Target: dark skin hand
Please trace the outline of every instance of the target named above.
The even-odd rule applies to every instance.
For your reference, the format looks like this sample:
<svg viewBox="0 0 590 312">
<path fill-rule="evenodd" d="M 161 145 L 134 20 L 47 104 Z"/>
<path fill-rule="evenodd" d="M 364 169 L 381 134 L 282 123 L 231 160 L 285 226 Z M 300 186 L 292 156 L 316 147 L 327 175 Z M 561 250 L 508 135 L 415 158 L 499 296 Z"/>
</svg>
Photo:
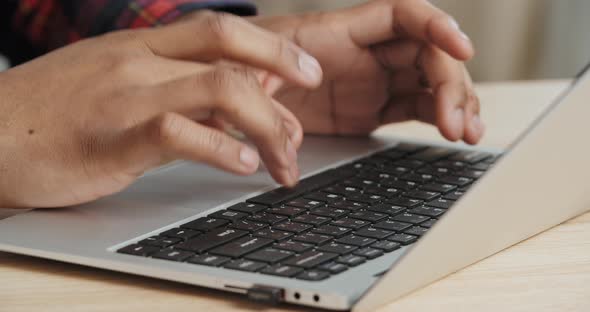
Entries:
<svg viewBox="0 0 590 312">
<path fill-rule="evenodd" d="M 277 90 L 276 98 L 290 109 L 300 119 L 306 133 L 348 135 L 364 135 L 387 123 L 417 120 L 436 125 L 444 137 L 452 141 L 462 140 L 469 144 L 477 144 L 484 132 L 484 127 L 479 117 L 480 105 L 464 63 L 473 57 L 474 51 L 471 43 L 452 18 L 424 0 L 377 0 L 352 8 L 330 12 L 280 17 L 254 17 L 249 20 L 262 27 L 281 34 L 292 40 L 318 59 L 324 72 L 324 79 L 320 88 L 314 90 L 304 89 L 291 84 L 284 84 L 274 75 L 266 80 Z"/>
</svg>

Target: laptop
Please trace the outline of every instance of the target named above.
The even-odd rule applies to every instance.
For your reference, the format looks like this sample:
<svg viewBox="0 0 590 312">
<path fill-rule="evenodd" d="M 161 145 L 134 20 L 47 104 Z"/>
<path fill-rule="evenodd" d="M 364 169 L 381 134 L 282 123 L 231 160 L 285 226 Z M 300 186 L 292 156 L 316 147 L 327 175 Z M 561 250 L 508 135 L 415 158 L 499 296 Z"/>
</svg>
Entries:
<svg viewBox="0 0 590 312">
<path fill-rule="evenodd" d="M 0 250 L 195 285 L 243 294 L 251 299 L 271 304 L 284 303 L 334 310 L 371 311 L 399 297 L 586 211 L 590 205 L 590 166 L 590 148 L 585 142 L 589 127 L 590 74 L 585 69 L 567 91 L 504 152 L 447 143 L 411 142 L 388 137 L 354 138 L 307 137 L 299 157 L 304 179 L 291 190 L 275 186 L 263 170 L 251 177 L 236 177 L 199 164 L 180 162 L 150 172 L 125 191 L 89 204 L 56 210 L 35 210 L 0 221 Z"/>
</svg>

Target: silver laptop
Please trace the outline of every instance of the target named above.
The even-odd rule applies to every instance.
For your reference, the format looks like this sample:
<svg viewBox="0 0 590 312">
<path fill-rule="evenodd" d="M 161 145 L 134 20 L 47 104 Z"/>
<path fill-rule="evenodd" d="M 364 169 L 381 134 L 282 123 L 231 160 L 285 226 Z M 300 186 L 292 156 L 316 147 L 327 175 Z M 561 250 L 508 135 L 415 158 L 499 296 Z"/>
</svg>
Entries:
<svg viewBox="0 0 590 312">
<path fill-rule="evenodd" d="M 197 164 L 177 163 L 149 173 L 124 192 L 87 205 L 59 210 L 36 210 L 0 221 L 0 250 L 169 280 L 243 294 L 254 300 L 271 303 L 287 303 L 336 310 L 370 311 L 407 293 L 584 212 L 590 205 L 590 147 L 586 142 L 590 127 L 590 75 L 586 71 L 506 152 L 469 148 L 459 145 L 401 141 L 389 138 L 352 139 L 338 138 L 306 138 L 300 159 L 304 178 L 295 189 L 276 188 L 265 171 L 248 178 L 237 177 Z"/>
</svg>

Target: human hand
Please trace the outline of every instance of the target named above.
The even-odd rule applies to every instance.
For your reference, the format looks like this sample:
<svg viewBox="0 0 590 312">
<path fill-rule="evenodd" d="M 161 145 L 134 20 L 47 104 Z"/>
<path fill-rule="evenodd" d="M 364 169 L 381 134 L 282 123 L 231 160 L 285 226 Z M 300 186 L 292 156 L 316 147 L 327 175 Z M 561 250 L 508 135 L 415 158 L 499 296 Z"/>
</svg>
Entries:
<svg viewBox="0 0 590 312">
<path fill-rule="evenodd" d="M 471 144 L 477 143 L 483 135 L 484 127 L 479 117 L 480 107 L 472 82 L 463 62 L 469 60 L 474 54 L 472 45 L 451 17 L 424 0 L 375 0 L 353 8 L 323 13 L 315 13 L 283 17 L 255 17 L 251 19 L 256 24 L 285 36 L 295 42 L 319 60 L 324 71 L 324 79 L 321 87 L 313 91 L 305 90 L 291 84 L 282 85 L 276 96 L 300 119 L 307 133 L 350 135 L 362 135 L 367 134 L 384 124 L 409 120 L 418 120 L 436 125 L 444 137 L 452 141 L 461 140 Z"/>
<path fill-rule="evenodd" d="M 0 167 L 3 175 L 0 181 L 0 207 L 61 207 L 87 202 L 122 190 L 148 169 L 178 158 L 205 163 L 238 174 L 246 175 L 255 172 L 259 164 L 259 154 L 245 144 L 224 133 L 220 127 L 229 123 L 245 133 L 258 148 L 261 157 L 274 179 L 286 185 L 295 185 L 299 174 L 296 162 L 296 151 L 302 140 L 302 129 L 296 118 L 278 102 L 271 99 L 264 83 L 250 70 L 222 65 L 213 62 L 226 59 L 266 70 L 304 88 L 319 86 L 321 79 L 321 69 L 299 48 L 287 40 L 255 26 L 239 18 L 223 14 L 203 12 L 193 19 L 161 28 L 119 32 L 80 42 L 0 74 Z"/>
</svg>

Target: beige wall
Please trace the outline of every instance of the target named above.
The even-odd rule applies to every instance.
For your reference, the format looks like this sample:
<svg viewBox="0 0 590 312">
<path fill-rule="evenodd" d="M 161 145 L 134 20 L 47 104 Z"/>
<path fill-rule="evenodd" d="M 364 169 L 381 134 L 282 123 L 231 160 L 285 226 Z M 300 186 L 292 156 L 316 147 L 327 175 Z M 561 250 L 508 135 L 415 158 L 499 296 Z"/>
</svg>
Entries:
<svg viewBox="0 0 590 312">
<path fill-rule="evenodd" d="M 478 52 L 477 56 L 469 65 L 472 74 L 478 80 L 503 80 L 572 77 L 590 58 L 590 20 L 586 17 L 590 11 L 590 0 L 432 0 L 432 2 L 454 15 L 472 39 Z M 275 14 L 341 7 L 363 2 L 363 0 L 253 0 L 260 6 L 262 14 Z"/>
</svg>

